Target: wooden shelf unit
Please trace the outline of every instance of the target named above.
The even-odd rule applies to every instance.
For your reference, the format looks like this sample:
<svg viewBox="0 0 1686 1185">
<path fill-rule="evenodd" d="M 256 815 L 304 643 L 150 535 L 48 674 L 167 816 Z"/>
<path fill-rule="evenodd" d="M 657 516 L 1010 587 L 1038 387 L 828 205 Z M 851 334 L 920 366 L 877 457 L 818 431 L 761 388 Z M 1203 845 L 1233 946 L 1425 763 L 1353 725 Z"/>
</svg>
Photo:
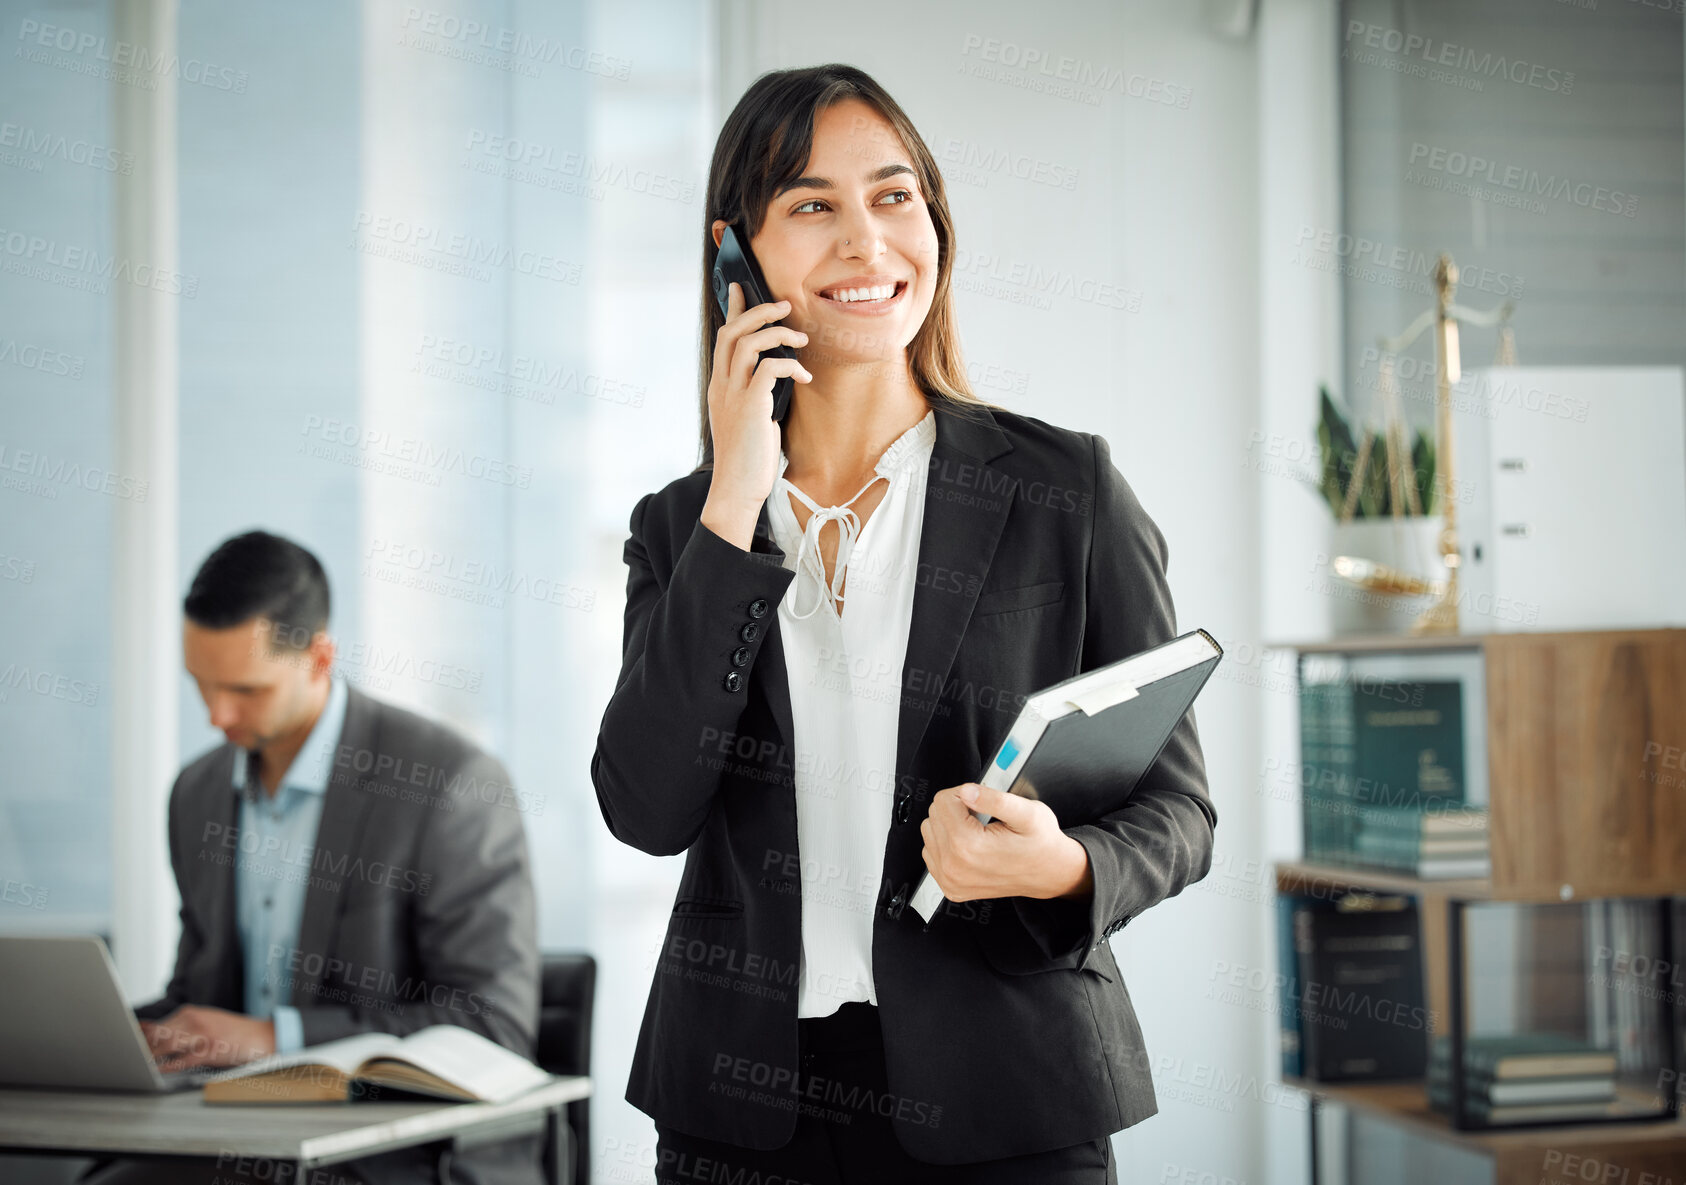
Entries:
<svg viewBox="0 0 1686 1185">
<path fill-rule="evenodd" d="M 1537 1185 L 1541 1180 L 1578 1179 L 1564 1169 L 1564 1161 L 1572 1156 L 1597 1165 L 1617 1164 L 1629 1174 L 1617 1179 L 1635 1183 L 1643 1180 L 1641 1173 L 1652 1172 L 1655 1185 L 1679 1180 L 1686 1157 L 1686 1119 L 1582 1125 L 1549 1125 L 1484 1132 L 1454 1130 L 1445 1114 L 1431 1109 L 1422 1082 L 1387 1082 L 1331 1085 L 1289 1076 L 1283 1082 L 1324 1099 L 1404 1127 L 1423 1137 L 1490 1156 L 1494 1165 L 1494 1185 Z"/>
<path fill-rule="evenodd" d="M 1686 748 L 1686 629 L 1656 629 L 1522 634 L 1369 636 L 1271 646 L 1304 654 L 1476 650 L 1484 657 L 1492 876 L 1478 879 L 1424 879 L 1384 868 L 1292 861 L 1275 864 L 1277 892 L 1325 896 L 1349 889 L 1410 895 L 1418 899 L 1422 924 L 1426 1000 L 1433 1018 L 1459 1024 L 1465 1004 L 1452 982 L 1448 931 L 1462 932 L 1461 911 L 1466 903 L 1552 904 L 1612 898 L 1664 898 L 1686 895 L 1686 777 L 1659 757 Z M 1284 1081 L 1311 1093 L 1314 1157 L 1317 1101 L 1330 1100 L 1493 1159 L 1494 1185 L 1530 1185 L 1565 1175 L 1566 1156 L 1623 1168 L 1623 1180 L 1686 1181 L 1686 1118 L 1459 1130 L 1447 1115 L 1430 1109 L 1422 1081 L 1341 1084 L 1289 1077 Z"/>
<path fill-rule="evenodd" d="M 1537 902 L 1686 894 L 1686 771 L 1679 753 L 1686 748 L 1686 628 L 1553 633 L 1360 637 L 1274 646 L 1304 654 L 1468 650 L 1481 651 L 1485 670 L 1491 876 L 1483 882 L 1457 882 L 1456 895 L 1498 901 Z M 1484 893 L 1465 889 L 1485 882 Z"/>
</svg>

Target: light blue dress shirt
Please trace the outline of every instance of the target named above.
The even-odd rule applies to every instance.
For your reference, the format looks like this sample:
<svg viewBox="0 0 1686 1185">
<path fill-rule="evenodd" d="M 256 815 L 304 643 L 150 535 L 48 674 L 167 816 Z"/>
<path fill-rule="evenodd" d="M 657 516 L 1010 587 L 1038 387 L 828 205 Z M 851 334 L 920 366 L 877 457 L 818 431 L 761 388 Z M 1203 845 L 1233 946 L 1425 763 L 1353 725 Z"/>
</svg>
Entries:
<svg viewBox="0 0 1686 1185">
<path fill-rule="evenodd" d="M 236 880 L 237 918 L 244 968 L 244 1012 L 252 1017 L 273 1019 L 277 1053 L 293 1052 L 303 1047 L 302 1021 L 297 1007 L 276 1003 L 291 996 L 289 958 L 298 942 L 308 884 L 312 876 L 317 829 L 333 760 L 344 723 L 349 692 L 344 681 L 334 676 L 324 708 L 272 799 L 253 770 L 251 777 L 254 795 L 247 795 L 249 753 L 243 749 L 236 754 L 232 781 L 234 791 L 241 796 Z"/>
</svg>

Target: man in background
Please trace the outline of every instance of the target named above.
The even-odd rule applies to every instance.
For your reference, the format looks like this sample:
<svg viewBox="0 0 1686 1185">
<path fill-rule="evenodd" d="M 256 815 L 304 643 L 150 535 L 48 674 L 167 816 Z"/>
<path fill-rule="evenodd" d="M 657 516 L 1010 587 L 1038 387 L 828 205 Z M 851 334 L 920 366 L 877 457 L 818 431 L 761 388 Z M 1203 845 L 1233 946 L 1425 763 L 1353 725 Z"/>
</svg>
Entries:
<svg viewBox="0 0 1686 1185">
<path fill-rule="evenodd" d="M 328 635 L 330 593 L 323 567 L 307 549 L 268 533 L 252 532 L 225 541 L 203 562 L 184 601 L 183 655 L 213 723 L 228 740 L 184 768 L 171 791 L 168 825 L 170 855 L 181 899 L 181 933 L 174 973 L 162 998 L 135 1010 L 160 1069 L 232 1065 L 364 1032 L 409 1033 L 433 1024 L 460 1025 L 531 1058 L 537 1033 L 539 975 L 535 899 L 518 799 L 501 764 L 446 727 L 367 696 L 333 674 L 335 645 Z M 413 1149 L 334 1166 L 337 1179 L 538 1185 L 541 1142 L 536 1134 L 456 1155 Z M 111 1162 L 94 1170 L 99 1185 L 219 1177 L 209 1162 Z"/>
</svg>

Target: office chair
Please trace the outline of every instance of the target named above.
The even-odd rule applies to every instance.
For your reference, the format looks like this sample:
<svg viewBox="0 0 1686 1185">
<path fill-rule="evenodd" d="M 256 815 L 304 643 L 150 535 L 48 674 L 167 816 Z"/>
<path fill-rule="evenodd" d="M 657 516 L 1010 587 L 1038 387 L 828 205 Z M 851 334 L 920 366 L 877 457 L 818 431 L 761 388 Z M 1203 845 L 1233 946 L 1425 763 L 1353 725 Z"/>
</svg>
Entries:
<svg viewBox="0 0 1686 1185">
<path fill-rule="evenodd" d="M 577 952 L 550 952 L 541 955 L 540 1016 L 535 1061 L 544 1070 L 555 1075 L 589 1075 L 596 965 L 593 955 Z M 581 1099 L 566 1105 L 566 1116 L 573 1133 L 574 1182 L 578 1185 L 590 1185 L 589 1099 Z M 555 1144 L 547 1144 L 543 1161 L 547 1180 L 558 1180 Z"/>
</svg>

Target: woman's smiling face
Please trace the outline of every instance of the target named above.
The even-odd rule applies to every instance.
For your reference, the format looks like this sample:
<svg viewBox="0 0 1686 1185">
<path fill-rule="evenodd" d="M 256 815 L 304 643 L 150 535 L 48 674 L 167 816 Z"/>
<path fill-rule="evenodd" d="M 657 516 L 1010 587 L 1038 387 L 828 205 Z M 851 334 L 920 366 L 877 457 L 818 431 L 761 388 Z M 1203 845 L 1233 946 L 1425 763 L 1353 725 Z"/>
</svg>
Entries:
<svg viewBox="0 0 1686 1185">
<path fill-rule="evenodd" d="M 775 297 L 792 302 L 784 323 L 808 334 L 810 342 L 798 352 L 809 367 L 881 359 L 899 354 L 914 339 L 932 306 L 938 275 L 937 233 L 909 155 L 891 124 L 866 102 L 848 98 L 816 114 L 810 157 L 803 172 L 771 200 L 761 228 L 749 244 Z"/>
</svg>

